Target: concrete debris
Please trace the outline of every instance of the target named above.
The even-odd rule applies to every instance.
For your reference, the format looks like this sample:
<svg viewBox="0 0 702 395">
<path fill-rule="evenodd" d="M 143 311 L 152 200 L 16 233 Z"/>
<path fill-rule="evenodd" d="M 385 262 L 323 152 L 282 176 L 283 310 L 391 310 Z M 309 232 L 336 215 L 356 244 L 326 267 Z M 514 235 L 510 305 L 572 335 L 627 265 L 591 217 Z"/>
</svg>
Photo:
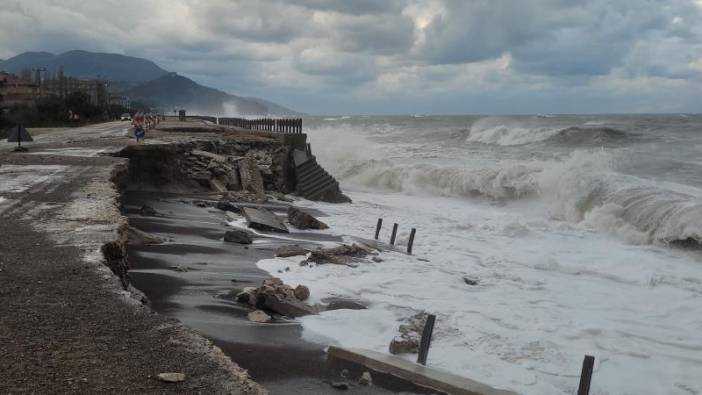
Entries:
<svg viewBox="0 0 702 395">
<path fill-rule="evenodd" d="M 287 212 L 288 218 L 288 222 L 292 225 L 299 229 L 305 230 L 306 229 L 329 229 L 328 225 L 318 220 L 311 215 L 305 212 L 298 208 L 290 206 Z"/>
<path fill-rule="evenodd" d="M 242 189 L 246 191 L 250 192 L 259 197 L 265 197 L 265 194 L 262 176 L 256 163 L 252 157 L 249 156 L 241 159 L 237 162 L 239 171 L 239 175 Z"/>
<path fill-rule="evenodd" d="M 181 373 L 167 372 L 169 373 L 159 373 L 157 377 L 161 381 L 165 382 L 174 383 L 181 382 L 185 380 L 185 374 Z"/>
<path fill-rule="evenodd" d="M 269 231 L 287 233 L 289 232 L 286 226 L 282 223 L 278 217 L 269 210 L 262 207 L 258 208 L 248 207 L 243 207 L 242 213 L 248 222 L 248 226 L 252 228 L 264 231 Z"/>
<path fill-rule="evenodd" d="M 235 229 L 226 232 L 224 236 L 224 241 L 232 243 L 245 244 L 252 244 L 252 238 L 250 233 L 244 230 Z"/>
<path fill-rule="evenodd" d="M 272 321 L 272 320 L 271 316 L 265 313 L 264 311 L 260 310 L 256 310 L 254 311 L 249 313 L 248 315 L 248 319 L 253 322 L 262 323 L 268 323 Z"/>
<path fill-rule="evenodd" d="M 248 304 L 255 308 L 293 318 L 312 314 L 316 314 L 315 308 L 301 301 L 296 294 L 295 289 L 283 283 L 283 281 L 274 277 L 263 281 L 262 285 L 258 288 L 247 288 L 238 294 L 236 298 L 239 302 Z M 302 289 L 299 289 L 298 294 L 309 297 L 309 289 L 306 295 Z"/>
<path fill-rule="evenodd" d="M 287 246 L 283 246 L 276 249 L 275 254 L 276 257 L 288 257 L 305 255 L 310 251 L 298 245 L 289 245 Z"/>
<path fill-rule="evenodd" d="M 389 351 L 391 354 L 418 353 L 422 334 L 427 318 L 427 313 L 423 312 L 420 312 L 409 318 L 407 323 L 399 326 L 399 334 L 393 338 L 389 346 Z"/>
<path fill-rule="evenodd" d="M 358 266 L 353 263 L 375 252 L 369 247 L 360 243 L 355 243 L 351 245 L 343 245 L 333 248 L 311 251 L 310 257 L 302 264 L 316 263 L 317 264 L 324 264 L 329 263 L 346 265 L 354 267 Z"/>
</svg>

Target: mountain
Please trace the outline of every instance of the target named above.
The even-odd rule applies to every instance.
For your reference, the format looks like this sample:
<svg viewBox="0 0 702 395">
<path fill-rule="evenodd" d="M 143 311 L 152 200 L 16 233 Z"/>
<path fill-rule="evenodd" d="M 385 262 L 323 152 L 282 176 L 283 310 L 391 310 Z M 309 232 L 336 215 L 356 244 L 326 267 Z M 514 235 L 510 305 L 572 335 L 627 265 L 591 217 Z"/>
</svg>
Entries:
<svg viewBox="0 0 702 395">
<path fill-rule="evenodd" d="M 23 69 L 44 68 L 53 73 L 63 67 L 64 75 L 84 79 L 95 79 L 98 75 L 102 78 L 110 81 L 109 90 L 116 94 L 122 95 L 169 113 L 174 109 L 184 108 L 191 114 L 226 116 L 249 115 L 301 115 L 301 114 L 272 102 L 260 98 L 236 96 L 222 91 L 201 85 L 185 77 L 163 69 L 150 60 L 111 53 L 97 53 L 76 50 L 57 55 L 47 52 L 26 52 L 4 61 L 0 61 L 0 70 L 18 73 Z"/>
<path fill-rule="evenodd" d="M 193 114 L 225 116 L 250 115 L 286 115 L 299 114 L 294 111 L 268 101 L 256 98 L 246 98 L 234 95 L 215 89 L 203 86 L 188 78 L 174 73 L 170 73 L 164 76 L 148 82 L 126 91 L 124 94 L 134 100 L 139 101 L 168 113 L 175 109 L 186 109 L 188 113 Z"/>
<path fill-rule="evenodd" d="M 0 69 L 14 73 L 18 73 L 23 69 L 44 68 L 51 72 L 56 72 L 62 67 L 66 75 L 86 79 L 93 79 L 99 76 L 104 79 L 116 81 L 132 81 L 145 82 L 162 76 L 168 73 L 153 62 L 145 59 L 116 54 L 87 52 L 87 51 L 74 50 L 57 55 L 46 52 L 26 52 L 4 61 L 0 62 Z"/>
</svg>

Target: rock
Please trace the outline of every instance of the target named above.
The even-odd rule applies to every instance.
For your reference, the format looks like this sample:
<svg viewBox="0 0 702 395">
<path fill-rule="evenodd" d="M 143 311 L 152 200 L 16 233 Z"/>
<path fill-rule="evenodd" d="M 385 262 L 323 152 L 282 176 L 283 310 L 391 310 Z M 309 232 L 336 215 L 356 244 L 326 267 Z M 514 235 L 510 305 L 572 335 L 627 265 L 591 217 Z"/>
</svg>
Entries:
<svg viewBox="0 0 702 395">
<path fill-rule="evenodd" d="M 399 325 L 399 335 L 392 340 L 389 346 L 389 351 L 391 354 L 414 353 L 418 353 L 421 339 L 421 334 L 426 323 L 427 315 L 425 312 L 420 312 L 408 318 L 407 323 Z"/>
<path fill-rule="evenodd" d="M 383 259 L 378 257 L 374 257 L 372 258 L 373 262 L 374 262 L 378 263 L 383 262 Z"/>
<path fill-rule="evenodd" d="M 254 287 L 246 287 L 240 292 L 236 295 L 236 299 L 238 302 L 243 303 L 255 304 L 255 300 L 256 290 L 258 290 Z"/>
<path fill-rule="evenodd" d="M 418 353 L 419 347 L 419 339 L 415 338 L 407 338 L 399 336 L 396 336 L 391 342 L 389 346 L 389 351 L 391 354 Z"/>
<path fill-rule="evenodd" d="M 248 314 L 248 319 L 253 322 L 263 323 L 267 323 L 271 322 L 272 318 L 262 310 L 256 310 Z"/>
<path fill-rule="evenodd" d="M 140 209 L 139 212 L 141 216 L 156 216 L 157 214 L 156 210 L 153 208 L 147 205 L 143 205 Z"/>
<path fill-rule="evenodd" d="M 349 388 L 349 387 L 348 383 L 344 382 L 332 382 L 331 384 L 332 388 L 339 390 L 348 390 Z"/>
<path fill-rule="evenodd" d="M 289 223 L 299 229 L 329 229 L 328 225 L 318 220 L 311 215 L 295 207 L 291 206 L 288 210 L 287 214 Z"/>
<path fill-rule="evenodd" d="M 334 248 L 311 251 L 310 257 L 305 261 L 308 263 L 313 262 L 319 264 L 331 263 L 334 264 L 343 264 L 356 267 L 352 263 L 354 259 L 363 258 L 373 252 L 369 247 L 359 244 L 354 243 L 353 245 L 342 245 Z"/>
<path fill-rule="evenodd" d="M 275 253 L 276 257 L 290 257 L 295 256 L 306 255 L 309 251 L 297 245 L 291 245 L 287 246 L 283 246 L 278 248 Z"/>
<path fill-rule="evenodd" d="M 359 380 L 359 384 L 366 386 L 372 384 L 372 377 L 370 373 L 371 372 L 366 371 L 364 372 L 363 372 Z"/>
<path fill-rule="evenodd" d="M 220 210 L 224 211 L 228 211 L 236 213 L 239 213 L 240 211 L 239 207 L 230 202 L 226 200 L 222 200 L 217 203 L 215 207 Z"/>
<path fill-rule="evenodd" d="M 309 288 L 303 285 L 298 285 L 294 290 L 294 294 L 297 299 L 301 301 L 305 301 L 309 298 L 310 294 Z"/>
<path fill-rule="evenodd" d="M 468 276 L 464 276 L 463 278 L 464 282 L 468 285 L 475 286 L 479 284 L 479 280 L 475 278 Z"/>
<path fill-rule="evenodd" d="M 238 229 L 234 229 L 236 230 L 231 230 L 226 232 L 224 236 L 224 241 L 233 243 L 246 244 L 251 244 L 252 242 L 251 235 L 246 231 Z"/>
<path fill-rule="evenodd" d="M 293 318 L 309 315 L 316 314 L 316 313 L 312 307 L 298 300 L 293 293 L 292 297 L 287 295 L 283 296 L 278 293 L 265 290 L 262 293 L 259 289 L 257 296 L 257 306 L 262 306 L 267 309 L 282 315 Z"/>
<path fill-rule="evenodd" d="M 160 381 L 173 383 L 185 381 L 185 374 L 181 373 L 177 373 L 169 372 L 167 373 L 159 373 L 157 377 Z"/>
</svg>

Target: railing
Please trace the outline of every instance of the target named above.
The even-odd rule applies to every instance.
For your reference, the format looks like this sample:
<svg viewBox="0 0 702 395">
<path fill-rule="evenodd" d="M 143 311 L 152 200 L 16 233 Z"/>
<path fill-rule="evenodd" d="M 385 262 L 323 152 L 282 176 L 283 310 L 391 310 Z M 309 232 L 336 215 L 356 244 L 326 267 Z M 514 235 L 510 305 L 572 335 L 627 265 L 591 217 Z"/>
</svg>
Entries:
<svg viewBox="0 0 702 395">
<path fill-rule="evenodd" d="M 290 134 L 302 134 L 302 118 L 290 119 L 268 119 L 270 118 L 256 119 L 230 118 L 218 118 L 219 124 L 221 125 L 230 126 L 254 130 L 274 132 Z"/>
</svg>

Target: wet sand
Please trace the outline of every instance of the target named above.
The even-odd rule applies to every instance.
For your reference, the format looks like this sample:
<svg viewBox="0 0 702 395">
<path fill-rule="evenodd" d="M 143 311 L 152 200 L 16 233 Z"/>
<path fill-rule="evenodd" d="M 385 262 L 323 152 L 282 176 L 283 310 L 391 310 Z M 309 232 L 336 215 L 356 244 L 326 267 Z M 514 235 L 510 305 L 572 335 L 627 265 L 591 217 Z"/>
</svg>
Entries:
<svg viewBox="0 0 702 395">
<path fill-rule="evenodd" d="M 335 361 L 326 361 L 325 345 L 310 343 L 302 340 L 302 327 L 294 320 L 270 324 L 259 324 L 248 321 L 247 314 L 251 310 L 227 298 L 227 293 L 251 286 L 258 286 L 271 275 L 255 266 L 258 260 L 272 257 L 277 247 L 292 243 L 283 239 L 298 238 L 302 244 L 338 240 L 334 237 L 296 233 L 284 234 L 269 234 L 263 238 L 258 238 L 249 246 L 223 242 L 222 237 L 227 228 L 224 212 L 212 207 L 198 207 L 189 202 L 193 200 L 205 200 L 208 196 L 164 194 L 131 191 L 124 194 L 122 211 L 129 217 L 130 225 L 168 241 L 157 245 L 138 245 L 129 247 L 130 277 L 133 285 L 145 293 L 156 311 L 174 317 L 210 339 L 241 366 L 249 371 L 254 379 L 275 394 L 306 393 L 336 393 L 329 383 L 345 380 L 339 375 L 343 368 L 353 372 L 348 381 L 351 387 L 346 393 L 359 394 L 411 393 L 430 393 L 390 377 L 374 374 L 374 381 L 388 388 L 359 386 L 353 382 L 363 372 L 351 366 L 343 366 Z M 139 208 L 146 204 L 154 208 L 159 216 L 151 217 L 139 215 Z M 279 212 L 285 210 L 284 204 L 270 207 Z"/>
</svg>

